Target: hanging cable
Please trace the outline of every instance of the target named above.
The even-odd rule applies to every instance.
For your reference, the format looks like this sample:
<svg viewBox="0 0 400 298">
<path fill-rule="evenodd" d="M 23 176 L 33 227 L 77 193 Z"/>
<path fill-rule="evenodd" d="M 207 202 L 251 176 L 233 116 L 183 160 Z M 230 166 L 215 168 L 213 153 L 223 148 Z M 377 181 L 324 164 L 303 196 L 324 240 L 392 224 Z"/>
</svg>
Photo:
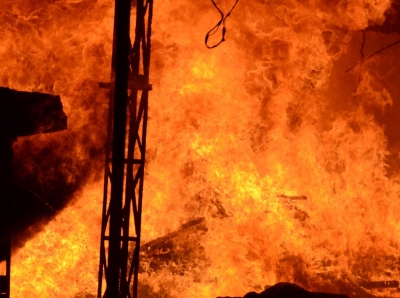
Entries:
<svg viewBox="0 0 400 298">
<path fill-rule="evenodd" d="M 237 0 L 228 13 L 225 15 L 217 5 L 214 0 L 211 0 L 214 6 L 218 11 L 220 13 L 221 17 L 220 21 L 207 33 L 205 39 L 205 43 L 206 47 L 210 49 L 214 48 L 218 46 L 224 41 L 225 41 L 225 36 L 226 32 L 225 21 L 230 15 L 233 10 L 239 1 L 240 0 Z M 218 32 L 221 25 L 222 25 L 222 35 L 221 39 L 217 44 L 210 46 L 208 45 L 208 41 L 209 37 L 210 37 Z"/>
</svg>

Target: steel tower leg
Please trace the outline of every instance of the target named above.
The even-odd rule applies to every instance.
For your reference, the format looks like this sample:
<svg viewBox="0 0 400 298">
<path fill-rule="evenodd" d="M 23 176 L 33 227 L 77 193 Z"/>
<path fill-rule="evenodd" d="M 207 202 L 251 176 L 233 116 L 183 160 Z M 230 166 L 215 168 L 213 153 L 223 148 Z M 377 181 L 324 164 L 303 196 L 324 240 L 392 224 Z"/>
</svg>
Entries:
<svg viewBox="0 0 400 298">
<path fill-rule="evenodd" d="M 114 33 L 111 83 L 102 83 L 101 86 L 110 88 L 110 107 L 108 129 L 109 134 L 106 149 L 105 175 L 101 235 L 98 297 L 113 298 L 137 297 L 141 230 L 142 198 L 143 194 L 148 104 L 148 92 L 152 89 L 149 80 L 150 44 L 153 0 L 136 0 L 136 26 L 134 44 L 130 43 L 130 20 L 131 0 L 116 0 L 115 11 Z M 103 281 L 107 283 L 103 292 Z"/>
</svg>

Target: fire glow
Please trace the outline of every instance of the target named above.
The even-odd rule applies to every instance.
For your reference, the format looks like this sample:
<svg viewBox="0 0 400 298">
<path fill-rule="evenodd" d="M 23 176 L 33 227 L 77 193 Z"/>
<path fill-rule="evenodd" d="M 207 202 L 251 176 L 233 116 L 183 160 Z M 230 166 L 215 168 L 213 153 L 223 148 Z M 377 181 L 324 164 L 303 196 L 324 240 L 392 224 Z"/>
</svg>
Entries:
<svg viewBox="0 0 400 298">
<path fill-rule="evenodd" d="M 139 297 L 193 297 L 240 296 L 251 290 L 258 291 L 279 281 L 294 282 L 310 290 L 345 290 L 363 281 L 400 280 L 399 255 L 400 236 L 398 204 L 400 191 L 398 163 L 399 134 L 395 132 L 397 99 L 400 94 L 396 85 L 399 48 L 394 46 L 376 54 L 381 49 L 400 40 L 400 33 L 384 34 L 367 28 L 383 24 L 391 1 L 293 1 L 241 1 L 228 21 L 227 41 L 211 52 L 204 45 L 204 35 L 219 17 L 209 1 L 155 1 L 152 65 L 147 162 L 145 182 L 140 283 Z M 106 0 L 6 1 L 0 5 L 1 43 L 0 85 L 14 88 L 60 94 L 71 125 L 68 132 L 46 136 L 34 136 L 17 142 L 14 147 L 16 156 L 31 155 L 25 168 L 29 175 L 40 177 L 38 181 L 52 180 L 53 167 L 42 173 L 35 171 L 35 153 L 45 146 L 49 148 L 49 159 L 59 155 L 64 163 L 56 169 L 71 183 L 80 178 L 83 163 L 102 163 L 103 155 L 93 155 L 93 148 L 102 148 L 106 122 L 107 92 L 98 88 L 98 82 L 109 79 L 112 34 L 113 2 Z M 96 292 L 102 192 L 101 174 L 91 169 L 67 206 L 13 254 L 11 297 L 94 297 Z M 400 293 L 387 290 L 373 294 L 400 298 Z M 232 0 L 220 4 L 228 11 Z M 28 143 L 32 152 L 23 152 Z"/>
</svg>

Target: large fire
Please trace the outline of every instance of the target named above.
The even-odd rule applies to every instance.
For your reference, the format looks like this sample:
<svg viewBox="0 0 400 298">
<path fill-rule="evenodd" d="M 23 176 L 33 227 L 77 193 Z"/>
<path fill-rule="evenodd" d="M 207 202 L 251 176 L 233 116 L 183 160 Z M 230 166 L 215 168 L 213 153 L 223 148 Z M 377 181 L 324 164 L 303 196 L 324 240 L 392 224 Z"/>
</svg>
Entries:
<svg viewBox="0 0 400 298">
<path fill-rule="evenodd" d="M 294 282 L 310 290 L 344 291 L 357 298 L 362 296 L 349 290 L 368 281 L 400 280 L 399 147 L 398 116 L 400 91 L 398 84 L 400 34 L 379 29 L 391 11 L 391 0 L 353 0 L 254 0 L 240 1 L 227 23 L 227 40 L 216 49 L 208 50 L 204 44 L 204 35 L 218 20 L 218 14 L 209 1 L 155 1 L 152 55 L 147 165 L 145 183 L 140 284 L 139 297 L 193 297 L 240 296 L 280 281 Z M 41 185 L 38 190 L 48 194 L 60 208 L 66 204 L 58 202 L 58 184 L 71 186 L 73 195 L 66 207 L 13 253 L 11 297 L 95 297 L 97 280 L 102 192 L 102 168 L 108 94 L 97 85 L 109 78 L 113 19 L 113 4 L 111 0 L 2 0 L 0 6 L 0 85 L 18 89 L 52 93 L 61 95 L 70 126 L 66 132 L 20 139 L 14 146 L 18 175 L 24 180 L 34 180 Z M 377 296 L 400 297 L 395 288 L 369 292 Z M 226 12 L 235 1 L 224 0 L 219 2 Z"/>
</svg>

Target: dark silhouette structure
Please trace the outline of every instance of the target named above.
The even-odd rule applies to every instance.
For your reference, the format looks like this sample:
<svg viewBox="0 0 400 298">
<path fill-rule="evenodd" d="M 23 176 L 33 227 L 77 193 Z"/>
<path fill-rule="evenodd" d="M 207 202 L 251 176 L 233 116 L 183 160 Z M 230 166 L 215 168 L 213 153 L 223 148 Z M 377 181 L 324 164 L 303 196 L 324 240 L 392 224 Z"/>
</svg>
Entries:
<svg viewBox="0 0 400 298">
<path fill-rule="evenodd" d="M 17 137 L 60 131 L 67 128 L 67 118 L 63 111 L 63 108 L 60 97 L 48 94 L 33 92 L 26 92 L 0 87 L 0 262 L 5 262 L 6 266 L 5 275 L 0 275 L 0 298 L 10 298 L 11 247 L 12 235 L 22 228 L 30 224 L 30 220 L 39 214 L 43 214 L 48 210 L 48 206 L 38 197 L 27 189 L 20 186 L 16 182 L 12 180 L 12 163 L 13 151 L 12 146 Z"/>
<path fill-rule="evenodd" d="M 142 201 L 145 159 L 148 105 L 148 94 L 152 87 L 149 83 L 150 44 L 153 4 L 152 0 L 138 0 L 133 3 L 129 0 L 116 0 L 115 6 L 114 34 L 112 60 L 112 75 L 110 83 L 100 83 L 100 87 L 110 88 L 110 105 L 108 127 L 108 140 L 106 146 L 104 193 L 101 234 L 100 257 L 98 289 L 98 297 L 113 298 L 137 297 L 141 227 Z M 135 38 L 132 45 L 130 38 L 130 19 L 132 6 L 136 7 L 136 21 Z M 106 287 L 103 293 L 103 279 L 105 279 Z"/>
<path fill-rule="evenodd" d="M 311 292 L 304 289 L 295 284 L 289 283 L 283 283 L 283 282 L 275 285 L 258 294 L 255 292 L 251 292 L 245 295 L 243 298 L 349 298 L 348 296 L 339 294 L 335 294 L 319 292 Z"/>
<path fill-rule="evenodd" d="M 10 296 L 10 284 L 11 262 L 11 247 L 10 242 L 0 242 L 0 262 L 5 262 L 6 264 L 6 270 L 5 275 L 0 275 L 0 298 L 9 298 Z"/>
</svg>

